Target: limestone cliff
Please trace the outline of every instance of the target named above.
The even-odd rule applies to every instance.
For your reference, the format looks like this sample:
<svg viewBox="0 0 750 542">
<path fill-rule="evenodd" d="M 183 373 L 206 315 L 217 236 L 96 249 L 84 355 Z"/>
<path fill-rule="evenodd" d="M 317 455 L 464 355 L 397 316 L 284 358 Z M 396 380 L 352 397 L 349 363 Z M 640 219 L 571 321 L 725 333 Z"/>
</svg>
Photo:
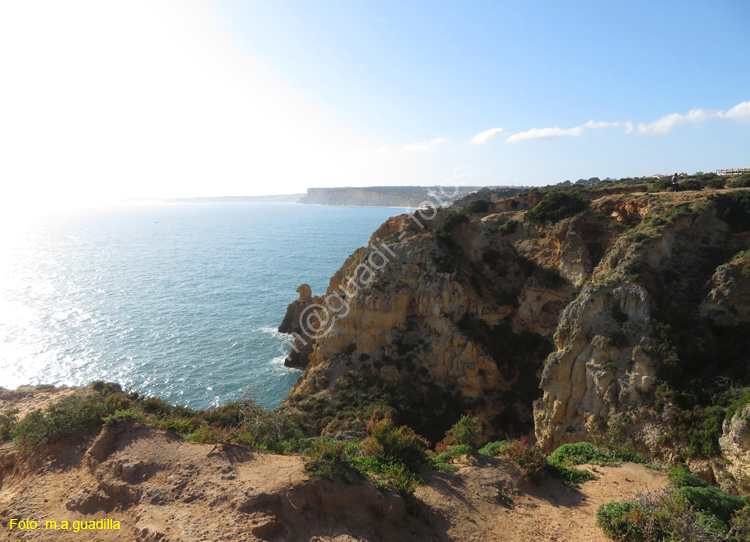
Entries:
<svg viewBox="0 0 750 542">
<path fill-rule="evenodd" d="M 723 413 L 737 388 L 750 384 L 747 288 L 742 249 L 747 248 L 750 211 L 742 191 L 663 193 L 643 193 L 644 187 L 615 187 L 608 190 L 578 191 L 570 201 L 550 199 L 542 191 L 510 198 L 465 199 L 446 209 L 429 209 L 388 219 L 365 247 L 353 253 L 333 277 L 320 305 L 321 329 L 312 340 L 308 366 L 283 407 L 315 413 L 314 432 L 327 433 L 361 429 L 365 417 L 375 408 L 394 410 L 398 418 L 435 441 L 465 411 L 479 416 L 494 435 L 533 434 L 545 450 L 566 442 L 607 438 L 625 442 L 650 455 L 671 460 L 683 455 L 711 455 L 717 453 Z M 690 425 L 705 427 L 706 436 Z M 539 211 L 546 201 L 548 215 Z"/>
</svg>

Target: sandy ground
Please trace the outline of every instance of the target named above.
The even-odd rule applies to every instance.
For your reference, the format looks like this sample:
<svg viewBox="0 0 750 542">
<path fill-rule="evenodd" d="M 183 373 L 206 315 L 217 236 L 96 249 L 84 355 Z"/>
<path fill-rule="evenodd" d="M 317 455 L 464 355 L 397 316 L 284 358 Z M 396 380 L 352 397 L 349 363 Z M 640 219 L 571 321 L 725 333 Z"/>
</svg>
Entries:
<svg viewBox="0 0 750 542">
<path fill-rule="evenodd" d="M 452 475 L 436 474 L 427 486 L 420 487 L 416 493 L 435 513 L 448 540 L 495 542 L 604 542 L 609 540 L 596 525 L 595 515 L 599 505 L 614 500 L 627 500 L 637 493 L 656 492 L 667 485 L 667 477 L 663 473 L 639 465 L 627 463 L 609 467 L 579 466 L 594 472 L 600 478 L 584 483 L 576 490 L 556 480 L 548 479 L 537 485 L 521 481 L 516 468 L 503 459 L 479 458 Z"/>
</svg>

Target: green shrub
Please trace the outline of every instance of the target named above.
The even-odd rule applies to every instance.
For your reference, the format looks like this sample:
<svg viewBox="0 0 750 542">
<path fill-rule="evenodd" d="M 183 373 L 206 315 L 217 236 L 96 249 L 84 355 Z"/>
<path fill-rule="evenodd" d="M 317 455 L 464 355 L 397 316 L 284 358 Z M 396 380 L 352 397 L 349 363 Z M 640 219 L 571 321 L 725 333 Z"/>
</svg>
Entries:
<svg viewBox="0 0 750 542">
<path fill-rule="evenodd" d="M 549 456 L 547 470 L 552 476 L 575 485 L 591 480 L 598 479 L 595 475 L 588 471 L 579 469 L 571 468 L 572 466 L 584 463 L 607 464 L 615 461 L 610 457 L 606 456 L 599 448 L 590 443 L 582 442 L 578 443 L 565 444 L 559 447 Z"/>
<path fill-rule="evenodd" d="M 95 394 L 83 398 L 77 394 L 66 397 L 55 403 L 48 405 L 44 412 L 38 409 L 30 413 L 16 425 L 12 432 L 12 438 L 21 447 L 27 449 L 37 449 L 63 438 L 69 437 L 96 426 L 101 425 L 103 418 L 112 413 L 101 400 L 101 395 Z"/>
<path fill-rule="evenodd" d="M 470 221 L 469 217 L 463 213 L 449 213 L 442 221 L 439 225 L 437 229 L 438 233 L 445 232 L 450 232 L 454 229 L 461 224 L 466 223 Z"/>
<path fill-rule="evenodd" d="M 558 221 L 578 213 L 587 208 L 590 202 L 589 198 L 572 191 L 553 191 L 546 194 L 539 203 L 525 214 L 525 219 L 537 222 L 554 221 Z"/>
<path fill-rule="evenodd" d="M 676 493 L 700 510 L 707 512 L 715 516 L 722 521 L 728 523 L 735 512 L 741 509 L 748 504 L 747 497 L 742 497 L 734 496 L 724 492 L 717 488 L 711 486 L 701 487 L 688 487 L 679 488 Z"/>
<path fill-rule="evenodd" d="M 348 478 L 351 473 L 356 472 L 349 460 L 351 446 L 343 442 L 326 439 L 319 439 L 314 442 L 307 453 L 308 458 L 304 465 L 305 470 L 311 477 L 331 480 L 338 477 L 343 478 Z"/>
<path fill-rule="evenodd" d="M 585 463 L 596 463 L 609 462 L 609 459 L 595 445 L 585 442 L 565 444 L 559 447 L 550 455 L 549 460 L 552 463 L 563 466 L 570 466 Z"/>
<path fill-rule="evenodd" d="M 12 432 L 16 426 L 18 421 L 18 409 L 12 409 L 0 414 L 0 442 L 2 442 L 10 439 Z"/>
<path fill-rule="evenodd" d="M 676 488 L 689 487 L 709 487 L 708 483 L 691 474 L 687 467 L 683 465 L 678 465 L 668 473 L 668 476 L 672 485 Z"/>
<path fill-rule="evenodd" d="M 734 188 L 739 188 L 750 187 L 750 174 L 745 174 L 741 176 L 736 178 L 735 178 L 730 182 L 729 187 Z"/>
<path fill-rule="evenodd" d="M 449 446 L 443 452 L 430 458 L 433 469 L 443 472 L 454 472 L 459 469 L 454 465 L 450 464 L 450 462 L 462 456 L 471 455 L 475 450 L 468 444 L 463 444 L 459 445 Z"/>
<path fill-rule="evenodd" d="M 506 448 L 506 456 L 520 468 L 522 478 L 532 481 L 538 481 L 542 479 L 546 476 L 547 466 L 547 461 L 545 455 L 538 449 L 529 445 L 524 441 L 520 440 L 510 443 Z"/>
<path fill-rule="evenodd" d="M 739 191 L 735 192 L 716 194 L 712 200 L 716 205 L 718 217 L 725 221 L 734 233 L 738 233 L 750 230 L 750 191 Z"/>
<path fill-rule="evenodd" d="M 137 421 L 143 419 L 144 415 L 134 409 L 131 408 L 127 409 L 116 410 L 113 414 L 106 416 L 102 419 L 103 423 L 108 424 L 112 422 L 121 421 Z"/>
<path fill-rule="evenodd" d="M 484 213 L 489 210 L 490 202 L 484 199 L 480 199 L 471 202 L 465 209 L 466 212 L 471 213 Z"/>
<path fill-rule="evenodd" d="M 670 177 L 664 177 L 653 182 L 653 183 L 649 189 L 649 192 L 661 192 L 673 189 L 672 188 L 672 182 Z"/>
<path fill-rule="evenodd" d="M 639 521 L 643 515 L 642 511 L 636 504 L 629 502 L 611 502 L 599 506 L 596 515 L 596 523 L 604 532 L 609 537 L 619 542 L 641 541 L 645 540 L 642 530 L 642 521 Z"/>
<path fill-rule="evenodd" d="M 698 191 L 703 189 L 702 183 L 696 179 L 687 179 L 682 181 L 679 186 L 680 190 L 691 191 Z"/>
<path fill-rule="evenodd" d="M 547 473 L 554 477 L 567 483 L 575 487 L 584 482 L 598 479 L 598 477 L 589 471 L 570 467 L 566 467 L 556 464 L 548 463 L 546 469 Z"/>
<path fill-rule="evenodd" d="M 364 453 L 369 456 L 377 456 L 405 464 L 409 469 L 416 470 L 420 465 L 424 465 L 428 462 L 426 452 L 430 444 L 407 426 L 396 427 L 389 415 L 380 420 L 376 420 L 377 412 L 368 423 L 367 430 L 371 435 L 363 440 L 361 446 Z"/>
<path fill-rule="evenodd" d="M 746 506 L 735 513 L 730 522 L 730 530 L 727 537 L 729 542 L 745 542 L 750 540 L 750 506 Z"/>
<path fill-rule="evenodd" d="M 482 425 L 478 418 L 464 415 L 447 431 L 443 441 L 448 445 L 470 445 L 483 434 L 483 430 Z"/>
<path fill-rule="evenodd" d="M 209 425 L 204 422 L 184 437 L 191 442 L 210 444 L 229 443 L 233 437 L 232 432 L 228 429 Z M 247 443 L 237 441 L 241 444 L 247 444 Z"/>
<path fill-rule="evenodd" d="M 301 431 L 297 425 L 287 412 L 281 411 L 271 411 L 260 408 L 251 413 L 237 432 L 256 447 L 261 447 L 270 450 L 274 450 L 279 443 L 293 439 L 301 436 Z"/>
<path fill-rule="evenodd" d="M 495 457 L 502 455 L 505 455 L 507 447 L 510 443 L 506 440 L 500 441 L 490 442 L 478 450 L 479 454 Z"/>
<path fill-rule="evenodd" d="M 713 189 L 721 189 L 725 188 L 725 179 L 719 178 L 713 178 L 707 183 L 707 187 Z"/>
<path fill-rule="evenodd" d="M 491 231 L 498 233 L 503 236 L 512 234 L 517 230 L 519 223 L 517 220 L 511 219 L 506 222 L 502 224 L 493 227 Z"/>
</svg>

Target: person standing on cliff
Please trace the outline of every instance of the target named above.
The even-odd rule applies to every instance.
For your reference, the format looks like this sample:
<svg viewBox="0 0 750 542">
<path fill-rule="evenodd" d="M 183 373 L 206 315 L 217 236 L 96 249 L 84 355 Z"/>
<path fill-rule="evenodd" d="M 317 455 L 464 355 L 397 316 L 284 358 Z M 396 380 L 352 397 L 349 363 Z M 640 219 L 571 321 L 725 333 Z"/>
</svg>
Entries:
<svg viewBox="0 0 750 542">
<path fill-rule="evenodd" d="M 678 192 L 679 188 L 679 176 L 676 172 L 672 178 L 672 184 L 673 192 Z"/>
</svg>

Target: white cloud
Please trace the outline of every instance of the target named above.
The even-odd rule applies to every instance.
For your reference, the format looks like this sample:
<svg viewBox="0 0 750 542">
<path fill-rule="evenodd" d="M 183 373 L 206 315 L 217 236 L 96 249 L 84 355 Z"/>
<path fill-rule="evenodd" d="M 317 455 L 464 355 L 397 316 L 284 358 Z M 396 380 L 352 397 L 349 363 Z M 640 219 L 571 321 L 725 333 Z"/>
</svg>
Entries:
<svg viewBox="0 0 750 542">
<path fill-rule="evenodd" d="M 706 110 L 695 108 L 684 114 L 674 113 L 664 116 L 649 124 L 640 123 L 635 129 L 630 121 L 623 124 L 626 126 L 626 133 L 651 134 L 659 134 L 663 135 L 668 133 L 676 126 L 688 124 L 700 124 L 715 119 L 727 119 L 739 122 L 750 121 L 750 101 L 744 101 L 725 111 Z"/>
<path fill-rule="evenodd" d="M 638 125 L 636 132 L 640 134 L 666 134 L 676 126 L 684 124 L 698 124 L 707 121 L 721 113 L 697 109 L 693 109 L 686 114 L 673 113 L 665 116 L 647 125 L 642 123 Z"/>
<path fill-rule="evenodd" d="M 582 126 L 578 126 L 570 129 L 563 129 L 555 127 L 545 128 L 533 128 L 527 131 L 514 134 L 507 138 L 506 141 L 512 143 L 527 140 L 568 137 L 574 137 L 583 135 L 586 132 Z"/>
<path fill-rule="evenodd" d="M 503 128 L 492 128 L 475 135 L 471 140 L 471 143 L 475 145 L 483 145 L 498 134 L 503 132 Z"/>
<path fill-rule="evenodd" d="M 585 127 L 594 129 L 612 127 L 616 127 L 621 123 L 617 122 L 597 122 L 590 120 L 584 124 Z"/>
<path fill-rule="evenodd" d="M 750 120 L 750 101 L 745 101 L 738 104 L 725 112 L 721 112 L 717 115 L 722 118 L 728 118 L 732 120 L 739 121 L 746 121 Z"/>
<path fill-rule="evenodd" d="M 405 152 L 416 151 L 427 151 L 431 150 L 436 146 L 445 142 L 447 140 L 444 138 L 437 138 L 429 141 L 417 142 L 406 145 L 400 149 Z"/>
</svg>

